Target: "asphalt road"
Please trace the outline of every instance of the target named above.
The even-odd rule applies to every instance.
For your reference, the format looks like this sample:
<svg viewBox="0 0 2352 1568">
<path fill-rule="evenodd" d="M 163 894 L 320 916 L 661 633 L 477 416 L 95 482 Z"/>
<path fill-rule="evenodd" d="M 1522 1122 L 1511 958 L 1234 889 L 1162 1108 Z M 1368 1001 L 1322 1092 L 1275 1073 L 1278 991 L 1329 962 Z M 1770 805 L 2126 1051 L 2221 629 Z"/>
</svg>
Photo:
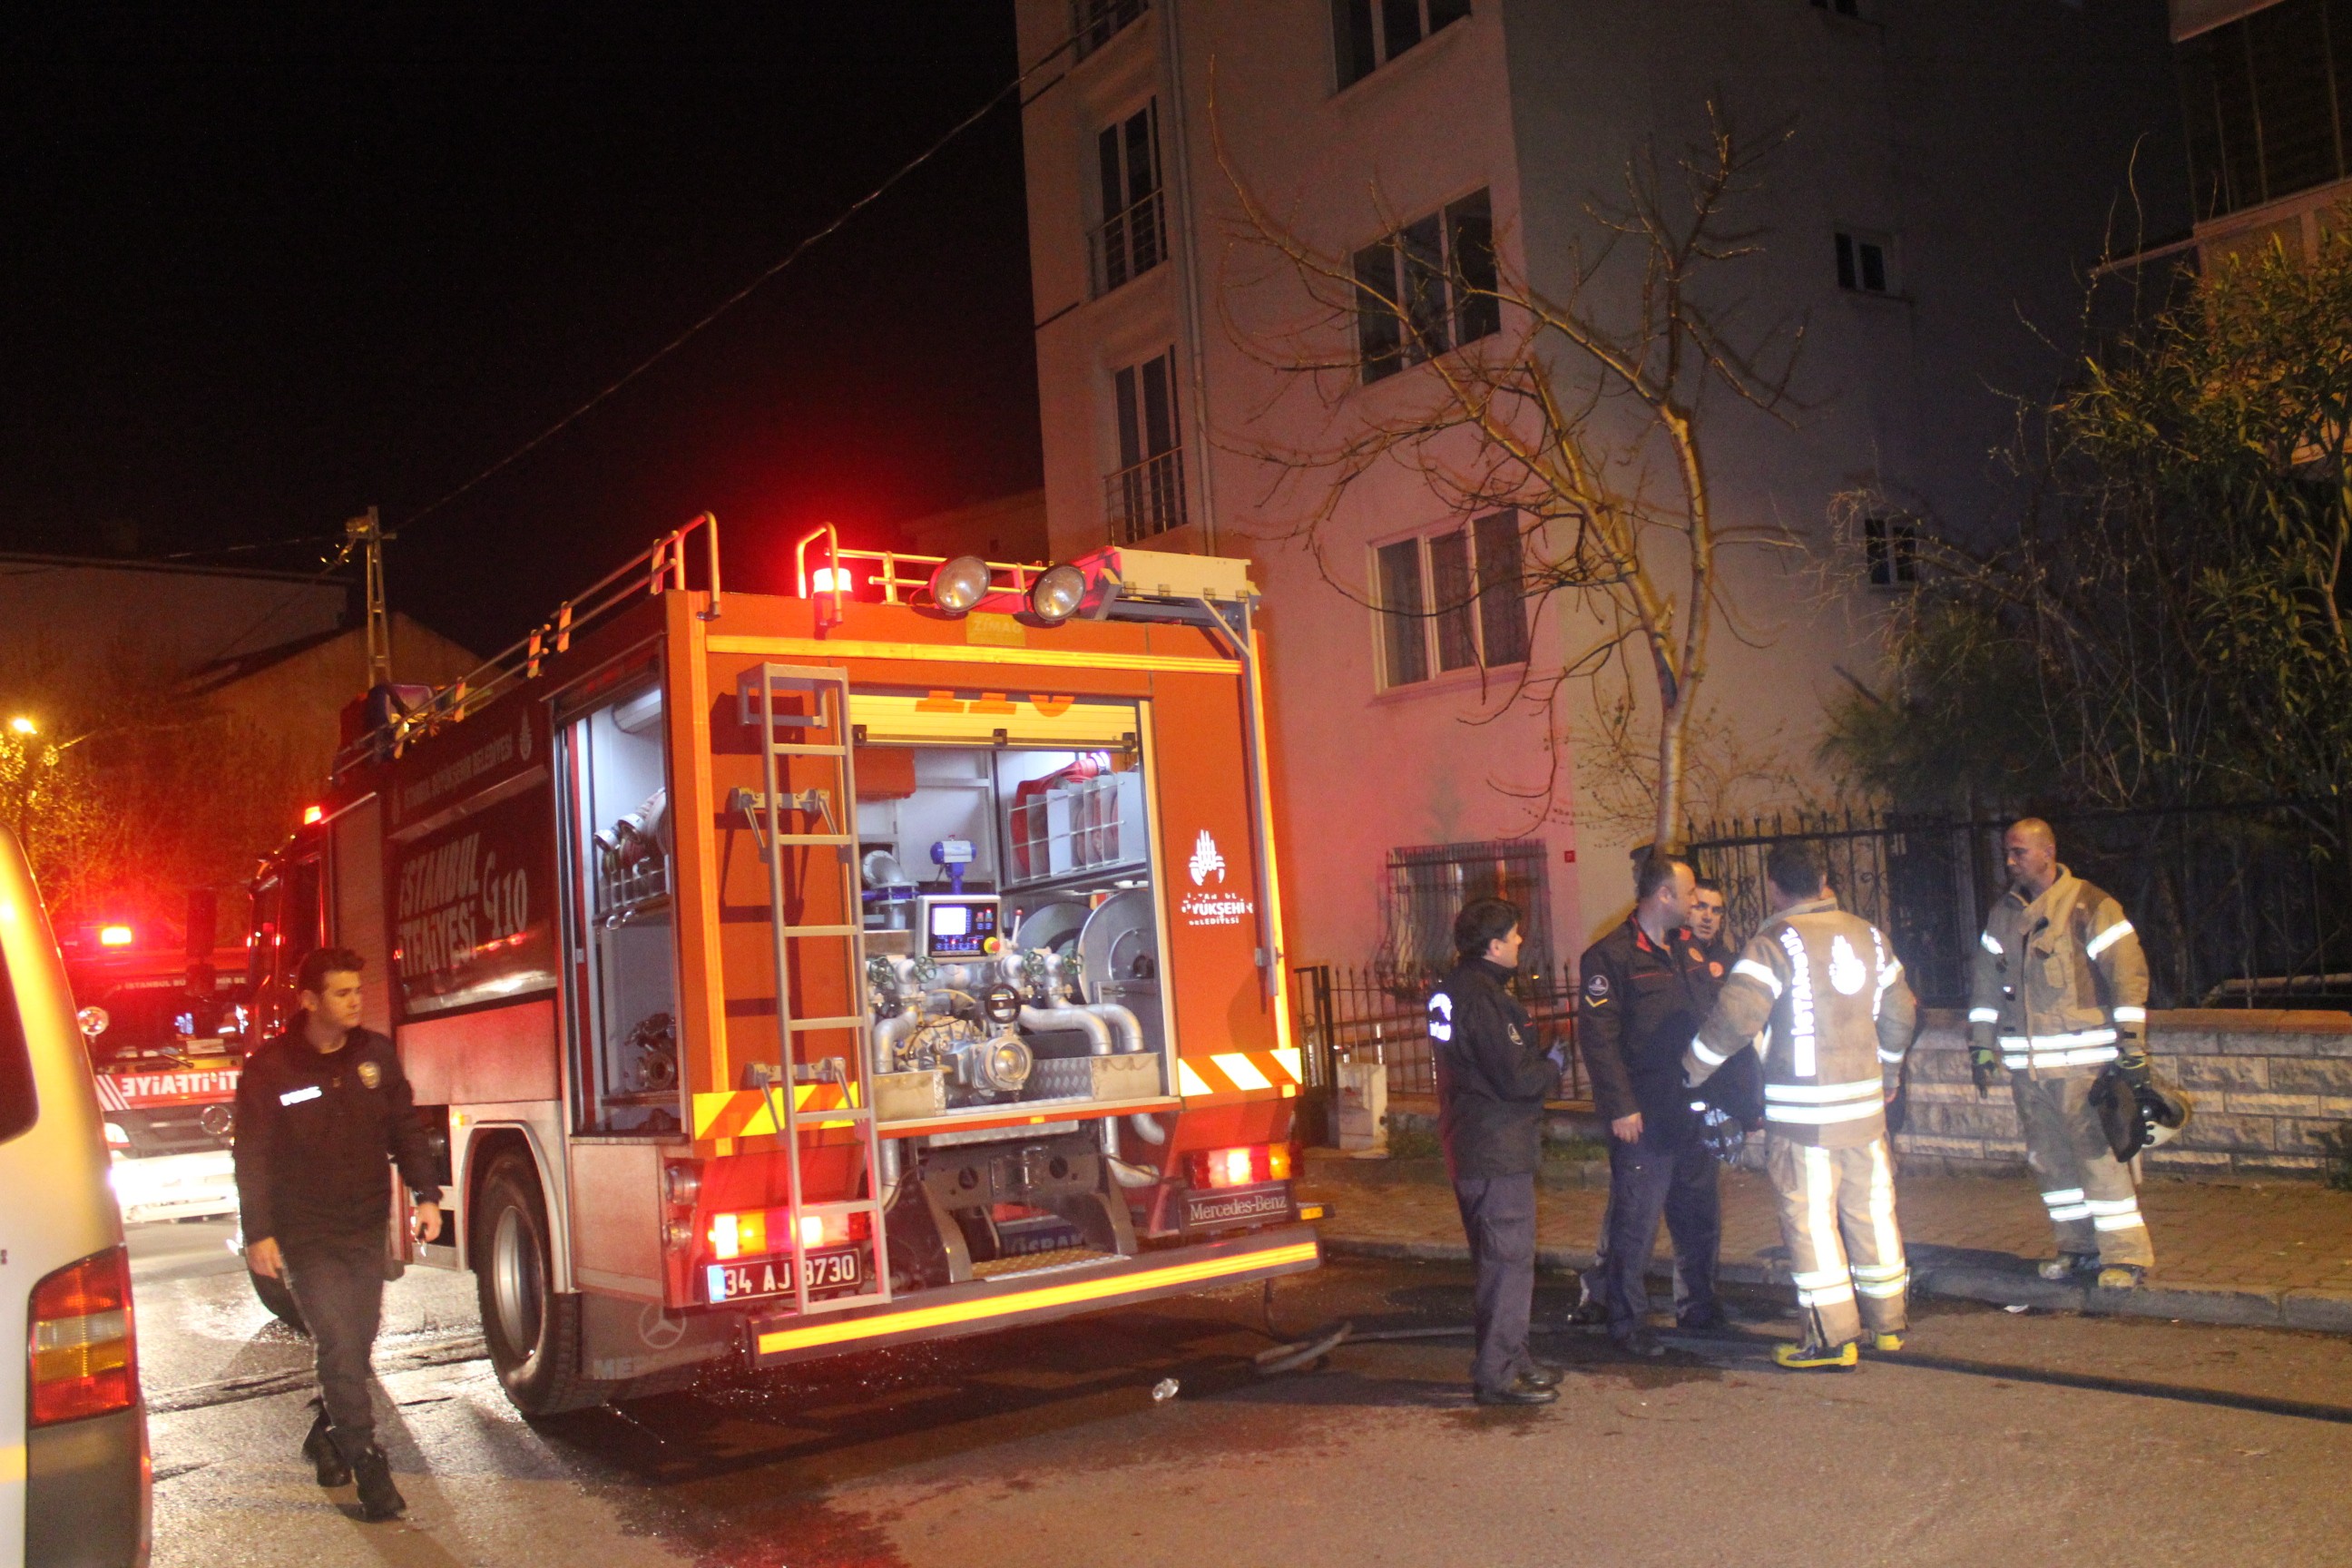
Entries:
<svg viewBox="0 0 2352 1568">
<path fill-rule="evenodd" d="M 1260 1379 L 1247 1359 L 1269 1344 L 1255 1289 L 835 1364 L 781 1382 L 726 1385 L 530 1426 L 508 1407 L 479 1351 L 467 1279 L 416 1272 L 388 1289 L 380 1430 L 414 1513 L 398 1526 L 359 1523 L 349 1489 L 321 1494 L 299 1460 L 307 1342 L 273 1323 L 249 1294 L 220 1223 L 140 1227 L 132 1242 L 156 1468 L 155 1564 L 474 1565 L 696 1563 L 747 1568 L 1489 1563 L 2029 1564 L 2196 1560 L 2225 1564 L 2352 1563 L 2352 1341 L 2320 1336 L 1927 1305 L 1906 1353 L 1850 1374 L 1786 1374 L 1765 1360 L 1771 1338 L 1793 1331 L 1762 1298 L 1746 1337 L 1682 1348 L 1663 1363 L 1626 1364 L 1587 1334 L 1551 1334 L 1539 1344 L 1570 1370 L 1559 1404 L 1534 1411 L 1479 1409 L 1466 1399 L 1465 1340 L 1343 1344 L 1318 1371 Z M 1467 1315 L 1464 1271 L 1439 1266 L 1338 1263 L 1278 1288 L 1273 1317 L 1286 1333 L 1346 1317 L 1362 1330 L 1440 1326 Z M 1568 1305 L 1549 1284 L 1539 1291 L 1539 1320 Z"/>
</svg>

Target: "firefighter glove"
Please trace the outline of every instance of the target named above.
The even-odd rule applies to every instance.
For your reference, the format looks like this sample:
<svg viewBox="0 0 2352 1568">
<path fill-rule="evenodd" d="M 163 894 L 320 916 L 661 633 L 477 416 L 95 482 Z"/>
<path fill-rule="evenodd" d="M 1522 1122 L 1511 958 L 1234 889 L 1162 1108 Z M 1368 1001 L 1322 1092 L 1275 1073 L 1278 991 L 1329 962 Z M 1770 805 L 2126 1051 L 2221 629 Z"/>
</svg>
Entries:
<svg viewBox="0 0 2352 1568">
<path fill-rule="evenodd" d="M 1972 1081 L 1980 1099 L 1987 1097 L 1995 1079 L 1997 1060 L 1995 1053 L 1990 1047 L 1977 1047 L 1970 1050 L 1970 1070 Z"/>
</svg>

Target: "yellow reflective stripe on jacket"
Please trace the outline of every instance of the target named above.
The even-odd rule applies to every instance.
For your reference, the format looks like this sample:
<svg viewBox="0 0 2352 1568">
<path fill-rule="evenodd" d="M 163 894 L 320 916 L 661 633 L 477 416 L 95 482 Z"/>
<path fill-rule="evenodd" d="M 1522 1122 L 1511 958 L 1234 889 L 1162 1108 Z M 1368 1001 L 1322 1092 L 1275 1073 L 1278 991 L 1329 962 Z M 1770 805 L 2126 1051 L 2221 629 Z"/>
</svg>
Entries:
<svg viewBox="0 0 2352 1568">
<path fill-rule="evenodd" d="M 2127 919 L 2118 921 L 2089 940 L 2084 950 L 2085 957 L 2095 960 L 2125 936 L 2134 933 L 2134 928 Z"/>
</svg>

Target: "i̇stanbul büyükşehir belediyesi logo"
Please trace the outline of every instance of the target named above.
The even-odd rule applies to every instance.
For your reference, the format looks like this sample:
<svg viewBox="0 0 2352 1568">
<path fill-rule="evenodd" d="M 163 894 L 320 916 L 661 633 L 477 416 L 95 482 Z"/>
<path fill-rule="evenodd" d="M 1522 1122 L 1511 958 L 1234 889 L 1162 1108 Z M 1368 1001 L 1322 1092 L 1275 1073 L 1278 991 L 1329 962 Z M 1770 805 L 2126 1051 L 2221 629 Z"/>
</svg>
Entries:
<svg viewBox="0 0 2352 1568">
<path fill-rule="evenodd" d="M 1238 892 L 1195 892 L 1183 896 L 1178 906 L 1188 926 L 1238 926 L 1244 917 L 1255 913 L 1253 900 Z M 1186 867 L 1196 889 L 1206 889 L 1212 875 L 1221 887 L 1226 879 L 1227 864 L 1209 830 L 1203 828 L 1199 834 Z"/>
</svg>

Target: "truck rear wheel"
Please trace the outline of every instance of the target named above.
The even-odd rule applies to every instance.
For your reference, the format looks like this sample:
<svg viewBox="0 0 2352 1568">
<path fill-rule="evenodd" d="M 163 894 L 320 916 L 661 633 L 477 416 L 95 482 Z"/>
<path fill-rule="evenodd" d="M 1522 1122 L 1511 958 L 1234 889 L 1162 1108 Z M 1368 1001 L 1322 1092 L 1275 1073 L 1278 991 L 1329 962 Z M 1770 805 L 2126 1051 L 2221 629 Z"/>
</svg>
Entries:
<svg viewBox="0 0 2352 1568">
<path fill-rule="evenodd" d="M 491 1361 L 511 1402 L 526 1415 L 544 1415 L 601 1404 L 604 1389 L 580 1373 L 582 1300 L 551 1289 L 552 1272 L 547 1213 L 535 1166 L 526 1155 L 511 1152 L 499 1155 L 485 1180 L 474 1223 L 473 1253 L 480 1315 Z"/>
<path fill-rule="evenodd" d="M 248 1269 L 248 1278 L 256 1296 L 270 1313 L 295 1331 L 308 1334 L 307 1325 L 291 1292 L 282 1279 L 265 1277 Z"/>
</svg>

